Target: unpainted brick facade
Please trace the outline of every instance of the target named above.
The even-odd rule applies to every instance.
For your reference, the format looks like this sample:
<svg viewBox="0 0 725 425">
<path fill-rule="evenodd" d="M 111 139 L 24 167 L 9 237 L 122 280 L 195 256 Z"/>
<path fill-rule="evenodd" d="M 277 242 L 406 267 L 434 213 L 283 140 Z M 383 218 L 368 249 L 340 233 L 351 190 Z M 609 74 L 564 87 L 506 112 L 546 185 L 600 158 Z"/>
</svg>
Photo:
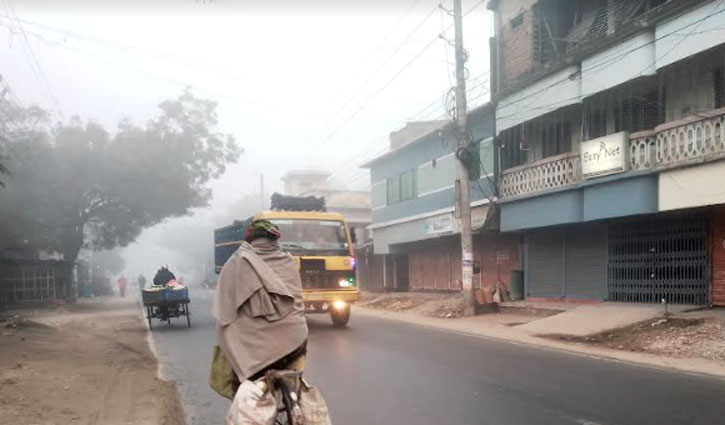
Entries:
<svg viewBox="0 0 725 425">
<path fill-rule="evenodd" d="M 504 87 L 514 84 L 521 78 L 533 71 L 535 66 L 534 47 L 535 15 L 531 9 L 523 11 L 512 20 L 506 22 L 502 22 L 501 35 L 501 45 L 502 50 L 501 59 L 501 82 Z"/>
<path fill-rule="evenodd" d="M 498 42 L 496 43 L 499 50 L 498 56 L 499 70 L 498 78 L 501 89 L 511 86 L 533 71 L 536 67 L 535 52 L 535 39 L 536 21 L 535 6 L 538 0 L 507 0 L 496 2 L 492 4 L 495 14 Z M 496 59 L 492 57 L 492 63 L 496 63 Z"/>
</svg>

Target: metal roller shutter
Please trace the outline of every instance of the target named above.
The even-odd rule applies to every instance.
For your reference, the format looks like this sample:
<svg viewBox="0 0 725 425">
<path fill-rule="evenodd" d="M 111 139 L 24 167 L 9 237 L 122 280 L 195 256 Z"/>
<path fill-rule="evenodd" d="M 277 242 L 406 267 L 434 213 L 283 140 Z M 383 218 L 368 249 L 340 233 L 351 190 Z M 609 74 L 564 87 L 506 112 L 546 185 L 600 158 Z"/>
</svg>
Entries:
<svg viewBox="0 0 725 425">
<path fill-rule="evenodd" d="M 596 223 L 582 227 L 577 227 L 566 232 L 565 249 L 565 296 L 573 298 L 596 299 L 605 299 L 607 295 L 607 226 L 603 223 Z"/>
<path fill-rule="evenodd" d="M 548 230 L 539 232 L 534 232 L 527 235 L 527 247 L 528 263 L 526 281 L 526 291 L 528 297 L 561 297 L 563 293 L 564 262 L 563 253 L 563 238 L 561 230 Z"/>
<path fill-rule="evenodd" d="M 608 292 L 610 301 L 638 302 L 659 302 L 664 299 L 671 303 L 704 305 L 708 303 L 710 293 L 709 288 L 709 277 L 710 261 L 708 249 L 708 222 L 701 213 L 681 213 L 611 223 L 610 227 Z"/>
<path fill-rule="evenodd" d="M 712 224 L 712 267 L 713 271 L 712 276 L 712 305 L 725 306 L 725 210 L 721 210 L 713 217 Z"/>
</svg>

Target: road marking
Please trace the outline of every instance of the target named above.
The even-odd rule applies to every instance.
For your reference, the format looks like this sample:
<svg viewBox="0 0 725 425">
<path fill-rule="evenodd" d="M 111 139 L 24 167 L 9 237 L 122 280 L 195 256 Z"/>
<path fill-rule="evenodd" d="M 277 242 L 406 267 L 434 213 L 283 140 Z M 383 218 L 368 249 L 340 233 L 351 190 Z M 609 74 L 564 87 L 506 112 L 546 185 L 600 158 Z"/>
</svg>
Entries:
<svg viewBox="0 0 725 425">
<path fill-rule="evenodd" d="M 142 302 L 137 299 L 139 306 L 142 321 L 146 329 L 146 337 L 148 344 L 150 350 L 153 356 L 156 360 L 157 365 L 157 369 L 156 374 L 157 378 L 163 381 L 170 381 L 169 375 L 165 373 L 164 367 L 159 357 L 155 342 L 152 335 L 151 329 L 149 325 L 148 320 L 146 320 L 146 311 L 144 307 Z"/>
</svg>

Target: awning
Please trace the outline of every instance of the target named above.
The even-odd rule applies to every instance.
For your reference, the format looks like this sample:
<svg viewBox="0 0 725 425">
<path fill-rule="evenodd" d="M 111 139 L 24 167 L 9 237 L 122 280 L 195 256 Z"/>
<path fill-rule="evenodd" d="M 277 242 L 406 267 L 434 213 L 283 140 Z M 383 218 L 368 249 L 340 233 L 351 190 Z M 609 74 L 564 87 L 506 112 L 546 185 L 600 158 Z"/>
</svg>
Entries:
<svg viewBox="0 0 725 425">
<path fill-rule="evenodd" d="M 373 233 L 374 249 L 376 254 L 390 253 L 390 245 L 410 243 L 459 234 L 459 226 L 453 210 L 451 210 L 426 217 L 402 222 L 398 221 L 394 224 L 374 227 Z M 491 213 L 494 209 L 487 204 L 471 206 L 472 231 L 476 232 L 485 230 L 492 224 Z"/>
</svg>

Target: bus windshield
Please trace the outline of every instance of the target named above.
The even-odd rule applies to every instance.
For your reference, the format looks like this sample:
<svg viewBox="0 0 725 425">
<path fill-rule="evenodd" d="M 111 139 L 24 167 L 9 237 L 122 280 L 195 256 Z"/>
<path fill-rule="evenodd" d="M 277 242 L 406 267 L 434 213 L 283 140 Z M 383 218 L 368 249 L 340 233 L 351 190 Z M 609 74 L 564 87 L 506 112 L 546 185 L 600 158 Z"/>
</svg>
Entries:
<svg viewBox="0 0 725 425">
<path fill-rule="evenodd" d="M 280 241 L 283 249 L 294 253 L 303 251 L 312 254 L 326 254 L 349 255 L 349 246 L 343 222 L 330 220 L 290 219 L 272 219 L 271 221 L 279 227 L 281 233 L 281 237 Z"/>
</svg>

